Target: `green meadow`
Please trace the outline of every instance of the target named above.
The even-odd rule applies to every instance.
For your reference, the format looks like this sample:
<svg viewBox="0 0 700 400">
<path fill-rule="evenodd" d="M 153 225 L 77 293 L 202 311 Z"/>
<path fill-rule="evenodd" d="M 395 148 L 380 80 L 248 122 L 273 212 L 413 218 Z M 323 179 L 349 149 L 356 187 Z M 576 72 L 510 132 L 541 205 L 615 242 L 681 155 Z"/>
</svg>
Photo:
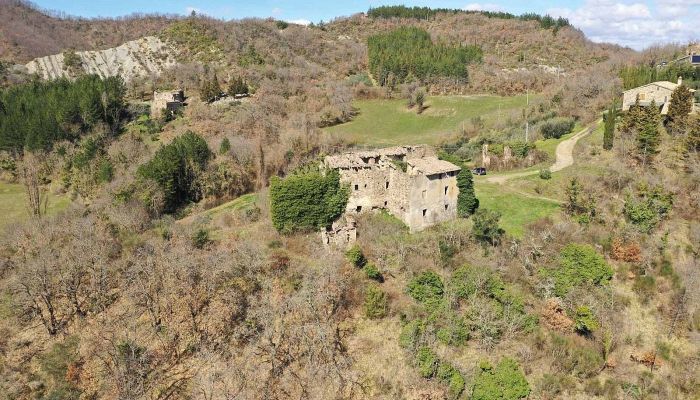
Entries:
<svg viewBox="0 0 700 400">
<path fill-rule="evenodd" d="M 5 227 L 13 223 L 25 221 L 29 216 L 26 203 L 26 193 L 23 185 L 0 182 L 0 216 L 0 229 Z M 52 215 L 66 208 L 71 203 L 67 195 L 59 196 L 49 193 L 46 211 L 48 215 Z"/>
<path fill-rule="evenodd" d="M 354 106 L 358 109 L 359 113 L 352 121 L 324 129 L 329 134 L 336 135 L 352 143 L 375 146 L 386 146 L 406 144 L 436 144 L 455 137 L 461 132 L 462 125 L 469 123 L 472 118 L 481 117 L 486 125 L 501 118 L 508 118 L 519 113 L 526 104 L 526 95 L 510 97 L 490 96 L 429 96 L 426 103 L 427 108 L 422 114 L 418 114 L 415 108 L 409 110 L 404 99 L 388 100 L 362 100 L 354 102 Z"/>
</svg>

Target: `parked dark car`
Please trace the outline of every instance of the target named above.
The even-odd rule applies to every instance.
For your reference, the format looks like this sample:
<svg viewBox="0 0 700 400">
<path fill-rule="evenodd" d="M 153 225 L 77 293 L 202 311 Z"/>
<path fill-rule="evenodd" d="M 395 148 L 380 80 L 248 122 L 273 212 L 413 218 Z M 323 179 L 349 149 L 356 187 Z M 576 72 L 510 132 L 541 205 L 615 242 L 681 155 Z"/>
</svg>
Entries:
<svg viewBox="0 0 700 400">
<path fill-rule="evenodd" d="M 477 167 L 472 170 L 472 173 L 476 175 L 486 175 L 487 173 L 486 168 L 482 167 Z"/>
</svg>

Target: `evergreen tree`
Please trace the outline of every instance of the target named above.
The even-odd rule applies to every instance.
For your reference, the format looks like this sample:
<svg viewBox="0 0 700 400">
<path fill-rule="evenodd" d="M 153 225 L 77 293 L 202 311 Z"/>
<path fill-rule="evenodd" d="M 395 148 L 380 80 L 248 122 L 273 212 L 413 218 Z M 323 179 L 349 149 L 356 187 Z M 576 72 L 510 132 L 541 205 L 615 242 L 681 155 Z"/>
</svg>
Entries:
<svg viewBox="0 0 700 400">
<path fill-rule="evenodd" d="M 463 167 L 457 176 L 457 185 L 459 189 L 458 201 L 457 208 L 458 216 L 465 218 L 473 214 L 479 206 L 479 201 L 476 197 L 474 190 L 472 173 L 467 168 Z"/>
<path fill-rule="evenodd" d="M 644 108 L 642 115 L 643 117 L 637 135 L 637 149 L 639 157 L 645 164 L 653 159 L 653 158 L 658 152 L 658 148 L 661 138 L 660 139 L 659 126 L 660 118 L 659 111 L 654 100 L 653 99 L 649 107 Z"/>
<path fill-rule="evenodd" d="M 700 152 L 700 116 L 696 115 L 689 121 L 688 132 L 686 139 L 686 150 L 689 154 L 697 156 Z"/>
<path fill-rule="evenodd" d="M 684 134 L 686 130 L 688 122 L 688 118 L 693 106 L 693 96 L 690 90 L 684 85 L 679 85 L 673 92 L 671 96 L 667 118 L 668 118 L 668 132 L 673 135 L 677 135 Z"/>
<path fill-rule="evenodd" d="M 604 116 L 604 125 L 603 148 L 606 150 L 611 150 L 613 147 L 615 128 L 617 115 L 617 111 L 615 102 L 613 101 L 612 105 Z"/>
<path fill-rule="evenodd" d="M 241 95 L 245 95 L 249 93 L 249 89 L 247 84 L 245 82 L 241 77 L 237 77 L 232 79 L 229 85 L 227 92 L 230 96 Z"/>
</svg>

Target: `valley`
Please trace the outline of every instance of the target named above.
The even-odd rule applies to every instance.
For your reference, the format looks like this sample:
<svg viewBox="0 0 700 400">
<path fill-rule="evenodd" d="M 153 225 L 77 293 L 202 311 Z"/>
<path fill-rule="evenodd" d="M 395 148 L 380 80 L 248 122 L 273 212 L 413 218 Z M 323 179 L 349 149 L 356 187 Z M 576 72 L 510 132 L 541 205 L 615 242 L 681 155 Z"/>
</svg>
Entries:
<svg viewBox="0 0 700 400">
<path fill-rule="evenodd" d="M 698 399 L 700 361 L 700 67 L 693 60 L 700 47 L 659 37 L 660 44 L 641 50 L 592 40 L 565 16 L 528 13 L 401 6 L 372 7 L 320 23 L 291 22 L 282 17 L 229 19 L 194 9 L 172 15 L 136 14 L 113 18 L 73 17 L 20 0 L 0 0 L 0 400 L 293 399 L 530 400 L 581 399 L 614 400 Z"/>
</svg>

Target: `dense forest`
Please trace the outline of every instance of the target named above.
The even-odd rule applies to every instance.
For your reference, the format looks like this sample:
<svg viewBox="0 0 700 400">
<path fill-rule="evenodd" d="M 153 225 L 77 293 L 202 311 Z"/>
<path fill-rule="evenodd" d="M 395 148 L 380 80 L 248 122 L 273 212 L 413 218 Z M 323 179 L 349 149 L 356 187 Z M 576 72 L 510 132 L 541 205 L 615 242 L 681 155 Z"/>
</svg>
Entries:
<svg viewBox="0 0 700 400">
<path fill-rule="evenodd" d="M 103 122 L 113 133 L 117 128 L 125 109 L 125 85 L 119 78 L 102 79 L 94 75 L 81 77 L 73 82 L 65 79 L 48 82 L 35 81 L 6 89 L 0 93 L 0 149 L 12 151 L 47 149 L 56 141 L 75 138 Z"/>
<path fill-rule="evenodd" d="M 489 11 L 474 11 L 458 9 L 420 7 L 416 6 L 412 7 L 400 6 L 381 6 L 374 8 L 370 8 L 367 15 L 373 18 L 399 18 L 430 19 L 439 14 L 452 14 L 465 13 L 480 14 L 489 18 L 502 19 L 515 19 L 523 21 L 536 21 L 540 23 L 541 28 L 546 29 L 552 28 L 556 30 L 566 26 L 570 26 L 569 21 L 565 18 L 554 18 L 548 15 L 543 16 L 532 13 L 526 13 L 521 15 L 517 15 L 505 12 Z"/>
<path fill-rule="evenodd" d="M 411 78 L 423 80 L 436 77 L 451 77 L 466 81 L 468 77 L 467 65 L 481 60 L 483 51 L 477 46 L 452 46 L 442 43 L 434 44 L 429 33 L 419 28 L 413 27 L 403 27 L 385 34 L 379 34 L 368 38 L 368 46 L 369 68 L 380 86 L 390 86 L 405 82 Z"/>
</svg>

